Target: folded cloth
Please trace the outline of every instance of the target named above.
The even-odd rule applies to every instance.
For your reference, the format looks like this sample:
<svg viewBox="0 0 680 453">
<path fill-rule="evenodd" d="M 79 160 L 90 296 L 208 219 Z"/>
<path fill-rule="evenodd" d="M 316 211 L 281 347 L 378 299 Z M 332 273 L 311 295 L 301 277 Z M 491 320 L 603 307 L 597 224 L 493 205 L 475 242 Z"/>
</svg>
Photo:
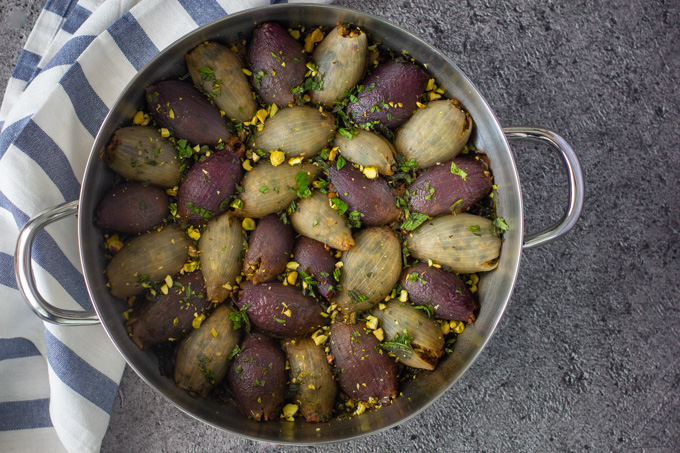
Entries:
<svg viewBox="0 0 680 453">
<path fill-rule="evenodd" d="M 140 68 L 163 48 L 197 27 L 230 13 L 279 1 L 245 0 L 48 0 L 28 39 L 7 87 L 0 113 L 0 234 L 0 450 L 16 452 L 99 451 L 125 363 L 100 326 L 70 327 L 42 323 L 27 306 L 17 288 L 13 265 L 14 249 L 19 230 L 29 219 L 45 209 L 78 198 L 85 164 L 99 126 L 121 91 Z M 92 309 L 80 269 L 75 217 L 51 225 L 36 237 L 33 250 L 33 266 L 39 291 L 57 306 L 69 309 Z"/>
</svg>

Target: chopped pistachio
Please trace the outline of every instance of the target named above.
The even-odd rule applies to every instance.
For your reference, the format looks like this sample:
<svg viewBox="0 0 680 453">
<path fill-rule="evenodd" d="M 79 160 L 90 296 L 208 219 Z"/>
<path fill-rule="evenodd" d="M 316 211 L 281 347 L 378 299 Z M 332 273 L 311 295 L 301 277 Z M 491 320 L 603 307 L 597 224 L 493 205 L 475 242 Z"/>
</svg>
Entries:
<svg viewBox="0 0 680 453">
<path fill-rule="evenodd" d="M 203 314 L 200 315 L 195 317 L 192 321 L 192 326 L 195 330 L 196 329 L 200 328 L 201 325 L 204 320 L 205 320 L 206 316 Z"/>
<path fill-rule="evenodd" d="M 298 276 L 298 272 L 294 271 L 288 273 L 286 280 L 291 285 L 295 285 Z"/>
<path fill-rule="evenodd" d="M 272 165 L 274 166 L 278 166 L 282 164 L 285 160 L 285 153 L 281 151 L 277 150 L 270 152 L 270 160 Z"/>
<path fill-rule="evenodd" d="M 378 171 L 376 167 L 374 166 L 368 166 L 363 168 L 363 173 L 368 179 L 375 179 L 378 175 Z"/>
<path fill-rule="evenodd" d="M 133 124 L 136 125 L 142 125 L 144 121 L 144 114 L 142 111 L 138 111 L 135 115 L 133 119 Z"/>
<path fill-rule="evenodd" d="M 243 229 L 247 231 L 251 231 L 255 229 L 256 225 L 254 220 L 251 218 L 247 217 L 243 219 L 242 224 Z"/>
</svg>

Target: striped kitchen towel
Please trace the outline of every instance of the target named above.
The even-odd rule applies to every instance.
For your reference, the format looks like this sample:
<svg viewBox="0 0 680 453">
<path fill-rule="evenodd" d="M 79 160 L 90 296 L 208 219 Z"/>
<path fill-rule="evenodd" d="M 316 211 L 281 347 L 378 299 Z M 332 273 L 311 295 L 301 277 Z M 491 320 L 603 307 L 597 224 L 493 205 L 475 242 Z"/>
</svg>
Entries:
<svg viewBox="0 0 680 453">
<path fill-rule="evenodd" d="M 13 267 L 14 249 L 19 230 L 29 219 L 43 210 L 78 198 L 86 160 L 100 124 L 121 91 L 140 68 L 163 48 L 197 27 L 230 13 L 281 1 L 247 0 L 48 0 L 21 54 L 8 85 L 0 111 L 0 250 L 0 451 L 16 452 L 98 451 L 109 421 L 109 417 L 125 363 L 100 326 L 80 327 L 62 327 L 41 322 L 26 305 L 17 288 Z M 91 309 L 80 267 L 76 233 L 76 221 L 74 217 L 52 224 L 35 239 L 33 255 L 35 276 L 40 292 L 57 306 L 69 309 Z"/>
</svg>

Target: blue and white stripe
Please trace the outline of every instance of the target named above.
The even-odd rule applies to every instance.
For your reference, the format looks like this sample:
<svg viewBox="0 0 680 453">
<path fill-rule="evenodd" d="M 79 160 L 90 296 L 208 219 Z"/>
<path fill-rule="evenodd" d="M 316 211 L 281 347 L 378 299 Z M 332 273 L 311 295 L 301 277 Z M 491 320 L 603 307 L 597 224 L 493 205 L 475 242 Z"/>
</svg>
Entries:
<svg viewBox="0 0 680 453">
<path fill-rule="evenodd" d="M 124 362 L 100 326 L 70 328 L 43 324 L 26 305 L 17 289 L 13 268 L 14 247 L 20 228 L 40 211 L 78 198 L 85 164 L 99 126 L 121 91 L 140 68 L 161 50 L 187 32 L 227 14 L 270 3 L 286 3 L 275 0 L 48 0 L 20 56 L 7 88 L 0 111 L 0 247 L 0 450 L 18 452 L 98 451 L 109 421 L 109 416 L 124 367 Z M 78 254 L 75 217 L 51 225 L 37 236 L 33 253 L 34 271 L 39 290 L 46 298 L 62 308 L 87 309 L 92 307 L 84 285 Z"/>
</svg>

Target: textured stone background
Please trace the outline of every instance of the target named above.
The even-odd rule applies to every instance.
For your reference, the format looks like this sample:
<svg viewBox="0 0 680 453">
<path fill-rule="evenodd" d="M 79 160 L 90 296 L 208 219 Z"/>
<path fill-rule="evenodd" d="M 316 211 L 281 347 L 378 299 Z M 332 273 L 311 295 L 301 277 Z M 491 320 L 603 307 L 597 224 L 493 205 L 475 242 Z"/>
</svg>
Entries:
<svg viewBox="0 0 680 453">
<path fill-rule="evenodd" d="M 680 1 L 573 1 L 405 1 L 393 2 L 342 0 L 339 4 L 380 15 L 421 36 L 451 57 L 478 86 L 504 126 L 531 125 L 552 128 L 570 141 L 580 157 L 586 177 L 587 196 L 584 212 L 575 230 L 562 240 L 525 252 L 513 297 L 491 343 L 455 388 L 422 415 L 394 429 L 359 441 L 321 447 L 326 452 L 441 451 L 680 451 L 680 349 L 679 266 L 680 210 L 677 193 L 680 167 Z M 295 450 L 247 441 L 202 425 L 168 404 L 128 369 L 125 373 L 102 452 L 135 451 L 291 451 Z M 535 230 L 558 219 L 566 202 L 566 180 L 556 159 L 546 149 L 514 142 L 524 196 L 527 230 Z M 1 90 L 43 1 L 2 3 L 0 9 Z"/>
</svg>

